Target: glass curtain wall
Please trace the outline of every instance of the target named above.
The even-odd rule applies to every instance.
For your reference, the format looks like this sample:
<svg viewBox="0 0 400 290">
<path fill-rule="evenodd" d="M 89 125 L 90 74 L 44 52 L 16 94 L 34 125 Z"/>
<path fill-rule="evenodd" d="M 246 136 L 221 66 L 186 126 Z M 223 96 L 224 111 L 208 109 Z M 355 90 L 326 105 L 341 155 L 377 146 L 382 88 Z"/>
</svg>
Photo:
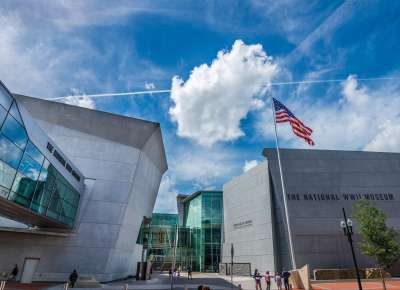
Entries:
<svg viewBox="0 0 400 290">
<path fill-rule="evenodd" d="M 73 227 L 74 222 L 79 202 L 80 195 L 64 178 L 29 139 L 18 109 L 18 105 L 5 88 L 0 83 L 0 196 L 16 203 L 37 213 L 48 217 L 69 227 Z"/>
<path fill-rule="evenodd" d="M 222 192 L 218 191 L 204 191 L 199 193 L 196 197 L 186 202 L 185 207 L 185 226 L 190 228 L 191 233 L 190 248 L 190 258 L 189 258 L 191 266 L 194 271 L 209 272 L 217 272 L 219 266 L 221 251 L 222 217 L 223 213 L 222 206 Z"/>
</svg>

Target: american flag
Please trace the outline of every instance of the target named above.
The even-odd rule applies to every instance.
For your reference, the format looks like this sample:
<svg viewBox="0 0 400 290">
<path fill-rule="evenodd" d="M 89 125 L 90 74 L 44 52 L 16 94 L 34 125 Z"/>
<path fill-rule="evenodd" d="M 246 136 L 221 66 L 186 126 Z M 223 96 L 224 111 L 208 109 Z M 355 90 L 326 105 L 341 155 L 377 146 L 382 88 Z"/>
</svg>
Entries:
<svg viewBox="0 0 400 290">
<path fill-rule="evenodd" d="M 299 137 L 304 139 L 309 145 L 315 145 L 314 141 L 310 137 L 313 131 L 312 129 L 308 127 L 301 121 L 285 106 L 280 102 L 277 100 L 273 98 L 273 102 L 274 106 L 276 123 L 280 123 L 289 122 L 292 128 L 293 133 Z"/>
</svg>

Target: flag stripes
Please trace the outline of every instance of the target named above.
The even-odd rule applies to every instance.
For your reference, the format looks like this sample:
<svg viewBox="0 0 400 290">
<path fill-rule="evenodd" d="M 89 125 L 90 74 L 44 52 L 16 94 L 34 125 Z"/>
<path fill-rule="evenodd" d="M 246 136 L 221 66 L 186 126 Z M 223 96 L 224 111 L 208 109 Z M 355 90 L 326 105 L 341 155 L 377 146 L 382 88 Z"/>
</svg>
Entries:
<svg viewBox="0 0 400 290">
<path fill-rule="evenodd" d="M 314 142 L 311 138 L 311 135 L 313 131 L 312 129 L 307 126 L 301 121 L 285 106 L 277 100 L 273 98 L 273 101 L 275 113 L 275 119 L 276 123 L 280 123 L 289 122 L 292 128 L 293 133 L 297 136 L 305 140 L 308 144 L 312 146 L 316 144 Z"/>
</svg>

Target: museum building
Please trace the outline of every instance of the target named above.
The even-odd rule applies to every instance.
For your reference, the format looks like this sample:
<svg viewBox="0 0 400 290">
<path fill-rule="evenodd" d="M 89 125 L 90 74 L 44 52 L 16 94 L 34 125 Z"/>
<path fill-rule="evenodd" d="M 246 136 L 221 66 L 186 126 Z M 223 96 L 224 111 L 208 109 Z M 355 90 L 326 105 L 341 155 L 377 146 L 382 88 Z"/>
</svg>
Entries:
<svg viewBox="0 0 400 290">
<path fill-rule="evenodd" d="M 136 274 L 136 262 L 140 260 L 142 247 L 136 243 L 143 217 L 151 216 L 162 176 L 167 169 L 167 165 L 160 125 L 152 122 L 46 100 L 13 94 L 0 82 L 0 216 L 0 272 L 9 272 L 15 263 L 20 267 L 20 273 L 16 279 L 24 282 L 37 281 L 65 281 L 73 269 L 77 269 L 80 274 L 93 276 L 99 281 L 109 281 Z"/>
<path fill-rule="evenodd" d="M 339 222 L 343 219 L 342 208 L 346 209 L 347 215 L 351 217 L 354 204 L 360 200 L 371 200 L 388 215 L 388 224 L 400 231 L 400 154 L 394 153 L 350 151 L 321 150 L 281 149 L 281 160 L 286 191 L 289 217 L 291 228 L 295 262 L 298 268 L 308 263 L 311 269 L 325 269 L 354 268 L 349 245 Z M 276 149 L 264 149 L 263 154 L 266 158 L 264 162 L 223 185 L 224 235 L 222 263 L 229 264 L 231 260 L 230 249 L 234 245 L 234 263 L 247 264 L 252 272 L 256 268 L 263 272 L 267 270 L 274 272 L 291 268 L 288 243 L 288 233 L 286 224 L 281 184 Z M 356 257 L 361 268 L 374 267 L 375 262 L 358 251 L 357 244 L 361 237 L 357 234 L 357 224 L 354 220 Z M 398 265 L 392 269 L 392 274 L 400 274 L 400 269 Z"/>
</svg>

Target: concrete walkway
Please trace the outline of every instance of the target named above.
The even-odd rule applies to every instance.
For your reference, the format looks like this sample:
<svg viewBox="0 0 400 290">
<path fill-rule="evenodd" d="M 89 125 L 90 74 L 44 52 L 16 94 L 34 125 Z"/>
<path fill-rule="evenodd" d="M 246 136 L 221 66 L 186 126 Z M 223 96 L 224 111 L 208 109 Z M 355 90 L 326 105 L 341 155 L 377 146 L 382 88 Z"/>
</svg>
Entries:
<svg viewBox="0 0 400 290">
<path fill-rule="evenodd" d="M 255 289 L 253 279 L 249 277 L 234 277 L 233 286 L 230 282 L 230 277 L 212 273 L 193 273 L 193 279 L 187 279 L 187 273 L 181 273 L 180 277 L 175 278 L 174 289 L 196 289 L 200 285 L 207 285 L 213 290 L 225 290 L 236 289 L 238 284 L 242 285 L 243 289 L 250 290 Z M 159 290 L 170 289 L 170 279 L 167 273 L 163 274 L 158 273 L 154 273 L 151 280 L 143 281 L 139 281 L 132 279 L 104 284 L 103 284 L 101 289 L 108 290 L 124 290 L 127 283 L 129 290 Z M 63 285 L 57 285 L 56 287 L 48 288 L 54 290 L 59 290 L 63 289 Z M 83 288 L 72 288 L 78 290 L 85 289 Z"/>
</svg>

